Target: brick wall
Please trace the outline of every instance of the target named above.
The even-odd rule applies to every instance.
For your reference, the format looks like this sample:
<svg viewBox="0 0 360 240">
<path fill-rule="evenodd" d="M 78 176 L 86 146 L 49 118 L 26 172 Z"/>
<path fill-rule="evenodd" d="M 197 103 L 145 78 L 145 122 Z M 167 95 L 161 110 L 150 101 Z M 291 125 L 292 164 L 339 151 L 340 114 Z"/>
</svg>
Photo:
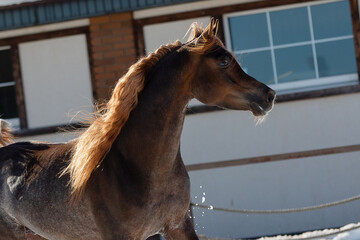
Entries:
<svg viewBox="0 0 360 240">
<path fill-rule="evenodd" d="M 112 89 L 115 83 L 127 70 L 136 60 L 136 54 L 132 15 L 131 13 L 122 13 L 116 14 L 90 18 L 90 42 L 93 76 L 95 96 L 98 100 L 109 98 Z"/>
</svg>

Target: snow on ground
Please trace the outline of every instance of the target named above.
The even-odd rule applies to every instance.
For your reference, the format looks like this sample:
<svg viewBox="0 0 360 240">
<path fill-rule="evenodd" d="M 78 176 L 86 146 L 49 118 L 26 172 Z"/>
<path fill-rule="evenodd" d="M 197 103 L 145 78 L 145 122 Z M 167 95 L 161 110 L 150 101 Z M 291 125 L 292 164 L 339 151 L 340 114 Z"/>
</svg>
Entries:
<svg viewBox="0 0 360 240">
<path fill-rule="evenodd" d="M 271 237 L 264 237 L 256 239 L 258 240 L 313 240 L 360 240 L 360 222 L 356 224 L 352 223 L 338 229 L 330 229 L 320 230 L 309 232 L 303 233 L 299 235 L 282 235 Z M 201 235 L 198 237 L 202 240 L 234 240 L 236 239 L 213 238 L 209 238 Z"/>
<path fill-rule="evenodd" d="M 291 235 L 285 236 L 287 235 L 272 237 L 264 237 L 257 239 L 260 240 L 303 240 L 307 239 L 320 240 L 360 240 L 360 222 L 356 224 L 349 224 L 339 229 L 328 229 L 309 232 L 303 233 L 304 234 L 289 236 Z"/>
</svg>

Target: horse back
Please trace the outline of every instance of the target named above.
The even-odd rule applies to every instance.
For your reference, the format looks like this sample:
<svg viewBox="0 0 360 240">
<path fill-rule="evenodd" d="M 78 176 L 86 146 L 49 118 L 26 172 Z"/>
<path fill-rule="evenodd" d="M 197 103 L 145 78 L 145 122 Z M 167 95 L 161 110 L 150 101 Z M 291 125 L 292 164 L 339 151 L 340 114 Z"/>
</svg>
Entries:
<svg viewBox="0 0 360 240">
<path fill-rule="evenodd" d="M 0 179 L 2 186 L 1 196 L 7 188 L 10 192 L 12 197 L 19 199 L 23 193 L 25 191 L 42 177 L 50 171 L 55 171 L 54 176 L 59 176 L 58 172 L 68 160 L 71 153 L 72 144 L 51 144 L 43 143 L 23 142 L 19 142 L 0 148 Z"/>
<path fill-rule="evenodd" d="M 96 229 L 86 203 L 82 200 L 75 204 L 71 204 L 71 193 L 68 186 L 69 176 L 65 175 L 61 176 L 61 172 L 67 165 L 72 155 L 73 142 L 61 144 L 31 143 L 33 142 L 21 142 L 9 145 L 0 149 L 0 215 L 5 214 L 21 225 L 44 237 L 55 239 L 93 239 L 93 235 L 96 235 Z M 78 225 L 85 222 L 87 227 L 83 229 Z M 65 233 L 71 228 L 71 232 Z"/>
</svg>

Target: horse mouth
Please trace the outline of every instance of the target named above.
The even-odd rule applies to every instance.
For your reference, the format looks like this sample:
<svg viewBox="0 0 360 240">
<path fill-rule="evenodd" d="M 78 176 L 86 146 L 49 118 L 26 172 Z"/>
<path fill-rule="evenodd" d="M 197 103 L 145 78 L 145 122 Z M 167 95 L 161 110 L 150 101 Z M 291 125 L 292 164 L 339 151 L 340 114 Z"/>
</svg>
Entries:
<svg viewBox="0 0 360 240">
<path fill-rule="evenodd" d="M 250 104 L 250 109 L 253 115 L 256 116 L 265 116 L 271 109 L 272 108 L 268 109 L 265 109 L 261 106 L 258 104 L 254 102 Z"/>
<path fill-rule="evenodd" d="M 257 117 L 260 116 L 264 116 L 271 111 L 274 105 L 276 94 L 273 90 L 265 86 L 265 91 L 263 88 L 260 95 L 259 93 L 256 94 L 248 94 L 247 93 L 246 98 L 248 101 L 248 107 L 252 114 Z"/>
</svg>

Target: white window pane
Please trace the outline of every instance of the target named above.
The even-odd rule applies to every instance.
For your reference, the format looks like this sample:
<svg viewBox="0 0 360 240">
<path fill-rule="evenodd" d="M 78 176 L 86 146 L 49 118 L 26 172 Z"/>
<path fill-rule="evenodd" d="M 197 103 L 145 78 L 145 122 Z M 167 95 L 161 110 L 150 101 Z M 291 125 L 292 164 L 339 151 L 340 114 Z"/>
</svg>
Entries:
<svg viewBox="0 0 360 240">
<path fill-rule="evenodd" d="M 270 12 L 271 26 L 274 45 L 285 44 L 307 41 L 311 41 L 308 12 L 306 7 L 302 7 L 300 8 L 296 8 Z"/>
<path fill-rule="evenodd" d="M 87 51 L 86 35 L 81 34 L 77 35 L 29 42 L 19 44 L 20 59 L 24 90 L 27 118 L 29 128 L 41 127 L 62 124 L 67 124 L 72 121 L 79 121 L 79 119 L 73 118 L 77 111 L 81 110 L 92 111 L 92 94 L 89 61 Z"/>
<path fill-rule="evenodd" d="M 260 14 L 256 14 L 233 17 L 229 18 L 229 24 L 231 33 L 231 37 L 232 49 L 234 51 L 240 50 L 257 48 L 264 47 L 269 47 L 269 37 L 268 32 L 266 14 L 262 13 Z"/>
<path fill-rule="evenodd" d="M 234 12 L 228 15 L 226 24 L 228 28 L 227 39 L 245 71 L 259 80 L 272 86 L 276 89 L 287 90 L 302 89 L 322 86 L 326 87 L 330 84 L 343 84 L 356 77 L 357 69 L 352 29 L 351 14 L 348 0 L 344 1 L 331 1 L 304 3 L 295 7 L 291 5 L 264 9 L 262 13 L 258 10 L 252 13 L 239 12 L 237 17 Z"/>
<path fill-rule="evenodd" d="M 278 79 L 278 83 L 286 82 L 302 80 L 315 78 L 316 74 L 314 68 L 314 61 L 312 49 L 311 45 L 306 45 L 304 46 L 292 47 L 288 48 L 278 49 L 275 50 L 275 56 L 277 69 Z"/>
<path fill-rule="evenodd" d="M 242 54 L 237 56 L 238 61 L 240 62 L 241 66 L 245 72 L 260 81 L 266 84 L 272 84 L 276 81 L 274 81 L 274 76 L 271 57 L 271 53 L 268 49 L 268 51 L 263 51 L 247 53 Z"/>
<path fill-rule="evenodd" d="M 352 35 L 352 30 L 351 17 L 350 9 L 348 1 L 339 1 L 341 2 L 336 2 L 311 6 L 311 10 L 314 33 L 315 39 L 322 39 L 326 38 L 337 37 L 347 35 Z"/>
<path fill-rule="evenodd" d="M 353 39 L 340 40 L 332 42 L 328 42 L 316 44 L 317 58 L 319 73 L 320 77 L 339 75 L 352 73 L 356 73 L 357 71 L 356 63 L 355 58 L 355 53 Z"/>
</svg>

